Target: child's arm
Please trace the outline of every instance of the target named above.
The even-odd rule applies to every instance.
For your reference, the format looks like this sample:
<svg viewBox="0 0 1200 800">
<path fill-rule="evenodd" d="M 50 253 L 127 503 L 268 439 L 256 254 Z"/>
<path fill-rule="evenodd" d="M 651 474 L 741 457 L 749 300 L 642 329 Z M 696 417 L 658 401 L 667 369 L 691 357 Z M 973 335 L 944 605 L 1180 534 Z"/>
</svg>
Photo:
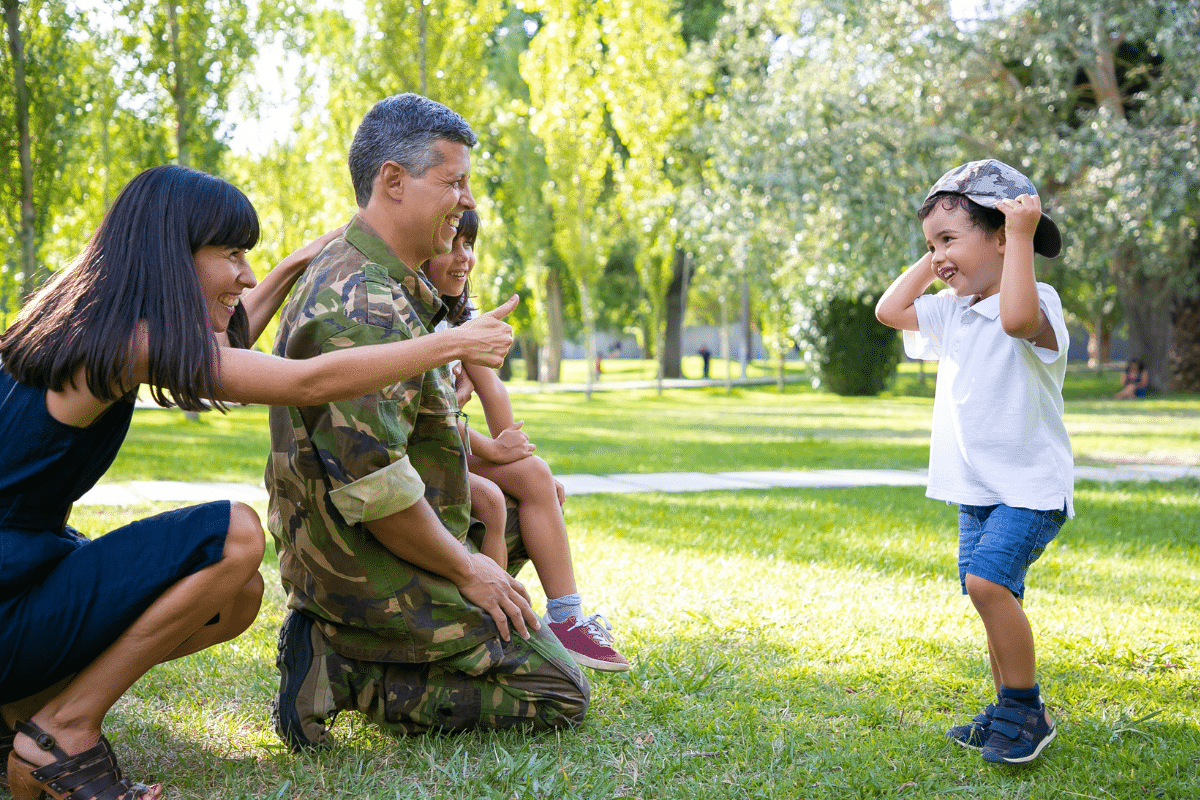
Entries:
<svg viewBox="0 0 1200 800">
<path fill-rule="evenodd" d="M 995 207 L 1005 214 L 1005 248 L 1000 293 L 1000 317 L 1003 329 L 1011 337 L 1029 340 L 1037 346 L 1052 350 L 1057 350 L 1057 339 L 1050 323 L 1040 306 L 1035 278 L 1033 237 L 1041 217 L 1041 206 L 1039 197 L 1022 194 L 1013 200 L 1001 200 Z"/>
<path fill-rule="evenodd" d="M 879 299 L 875 311 L 877 319 L 886 326 L 902 330 L 919 331 L 915 302 L 937 278 L 931 266 L 932 258 L 931 253 L 927 253 L 895 280 Z"/>
<path fill-rule="evenodd" d="M 464 371 L 474 385 L 474 389 L 479 398 L 492 439 L 475 430 L 470 430 L 470 445 L 472 453 L 492 463 L 505 464 L 533 454 L 535 447 L 521 430 L 523 423 L 514 422 L 510 399 L 502 382 L 494 370 L 464 363 Z"/>
<path fill-rule="evenodd" d="M 513 413 L 510 400 L 502 381 L 494 370 L 464 363 L 464 372 L 470 380 L 482 406 L 491 436 L 498 437 L 502 431 L 514 425 Z"/>
<path fill-rule="evenodd" d="M 471 454 L 494 464 L 506 464 L 532 455 L 536 448 L 521 430 L 522 421 L 503 431 L 494 440 L 473 428 L 467 428 Z"/>
<path fill-rule="evenodd" d="M 295 282 L 327 244 L 345 231 L 346 224 L 328 232 L 287 256 L 276 266 L 254 287 L 243 294 L 242 302 L 245 308 L 249 322 L 250 342 L 255 342 L 283 303 Z"/>
</svg>

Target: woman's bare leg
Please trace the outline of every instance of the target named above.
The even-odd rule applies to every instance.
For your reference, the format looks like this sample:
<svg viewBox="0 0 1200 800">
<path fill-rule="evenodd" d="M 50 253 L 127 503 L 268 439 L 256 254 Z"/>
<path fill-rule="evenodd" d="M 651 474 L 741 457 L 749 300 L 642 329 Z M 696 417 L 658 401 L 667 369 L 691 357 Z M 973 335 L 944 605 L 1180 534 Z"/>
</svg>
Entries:
<svg viewBox="0 0 1200 800">
<path fill-rule="evenodd" d="M 231 638 L 252 622 L 261 598 L 262 581 L 257 572 L 264 550 L 264 533 L 255 511 L 242 503 L 232 503 L 228 531 L 221 560 L 173 584 L 106 650 L 31 716 L 32 721 L 54 737 L 65 753 L 76 754 L 98 743 L 105 714 L 134 682 L 159 663 Z M 13 743 L 18 757 L 39 766 L 52 762 L 54 758 L 21 733 Z M 220 612 L 222 616 L 217 625 L 205 625 Z M 32 705 L 24 701 L 13 706 L 25 706 Z"/>
</svg>

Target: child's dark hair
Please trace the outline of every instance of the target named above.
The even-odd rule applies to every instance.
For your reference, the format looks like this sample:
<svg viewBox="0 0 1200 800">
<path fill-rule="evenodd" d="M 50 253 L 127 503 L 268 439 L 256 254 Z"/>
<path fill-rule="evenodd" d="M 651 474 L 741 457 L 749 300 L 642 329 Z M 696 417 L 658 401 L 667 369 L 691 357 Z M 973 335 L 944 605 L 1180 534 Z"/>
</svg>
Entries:
<svg viewBox="0 0 1200 800">
<path fill-rule="evenodd" d="M 71 383 L 82 364 L 87 388 L 99 399 L 114 402 L 134 387 L 131 347 L 142 325 L 146 327 L 148 381 L 157 402 L 190 410 L 207 409 L 206 398 L 220 398 L 217 370 L 219 355 L 205 298 L 196 272 L 193 254 L 206 245 L 253 248 L 260 235 L 258 216 L 246 195 L 224 180 L 175 164 L 146 169 L 122 189 L 81 255 L 72 264 L 55 274 L 28 302 L 0 340 L 0 355 L 9 374 L 25 385 L 59 391 Z M 248 346 L 248 328 L 244 313 L 231 322 L 230 341 Z"/>
<path fill-rule="evenodd" d="M 974 226 L 983 230 L 991 236 L 1004 227 L 1005 217 L 1001 211 L 980 205 L 965 195 L 954 192 L 939 192 L 926 199 L 917 213 L 918 221 L 923 222 L 939 204 L 945 211 L 960 209 L 966 213 L 970 221 Z"/>
<path fill-rule="evenodd" d="M 470 287 L 469 276 L 464 285 L 463 292 L 457 297 L 441 296 L 448 308 L 446 319 L 454 326 L 461 325 L 469 319 L 471 312 L 475 310 L 470 301 Z M 473 208 L 464 211 L 460 218 L 455 240 L 463 239 L 471 243 L 473 249 L 477 238 L 479 227 L 479 216 Z"/>
</svg>

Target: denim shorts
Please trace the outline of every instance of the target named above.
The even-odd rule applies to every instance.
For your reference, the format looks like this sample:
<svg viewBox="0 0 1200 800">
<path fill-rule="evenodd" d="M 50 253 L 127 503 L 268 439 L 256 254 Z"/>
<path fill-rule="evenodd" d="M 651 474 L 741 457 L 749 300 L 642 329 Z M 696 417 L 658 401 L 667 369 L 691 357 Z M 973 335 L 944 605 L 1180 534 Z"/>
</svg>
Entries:
<svg viewBox="0 0 1200 800">
<path fill-rule="evenodd" d="M 1036 561 L 1058 533 L 1066 519 L 1066 510 L 1048 511 L 1012 507 L 1003 504 L 987 506 L 959 505 L 959 576 L 963 594 L 967 594 L 965 582 L 968 573 L 1007 587 L 1018 599 L 1024 596 L 1025 576 L 1029 566 Z"/>
</svg>

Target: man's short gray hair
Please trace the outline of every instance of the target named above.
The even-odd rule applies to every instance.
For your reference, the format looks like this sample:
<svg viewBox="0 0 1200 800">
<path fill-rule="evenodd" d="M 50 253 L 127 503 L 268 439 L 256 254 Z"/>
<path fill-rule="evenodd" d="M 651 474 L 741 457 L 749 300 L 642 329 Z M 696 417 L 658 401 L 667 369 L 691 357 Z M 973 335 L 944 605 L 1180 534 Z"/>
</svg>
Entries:
<svg viewBox="0 0 1200 800">
<path fill-rule="evenodd" d="M 376 103 L 365 116 L 354 137 L 349 152 L 349 168 L 358 207 L 366 207 L 371 197 L 374 181 L 383 163 L 394 161 L 415 177 L 422 177 L 429 168 L 441 163 L 443 157 L 433 146 L 439 138 L 473 147 L 478 140 L 468 123 L 458 114 L 440 103 L 414 93 L 406 93 L 388 97 Z"/>
</svg>

